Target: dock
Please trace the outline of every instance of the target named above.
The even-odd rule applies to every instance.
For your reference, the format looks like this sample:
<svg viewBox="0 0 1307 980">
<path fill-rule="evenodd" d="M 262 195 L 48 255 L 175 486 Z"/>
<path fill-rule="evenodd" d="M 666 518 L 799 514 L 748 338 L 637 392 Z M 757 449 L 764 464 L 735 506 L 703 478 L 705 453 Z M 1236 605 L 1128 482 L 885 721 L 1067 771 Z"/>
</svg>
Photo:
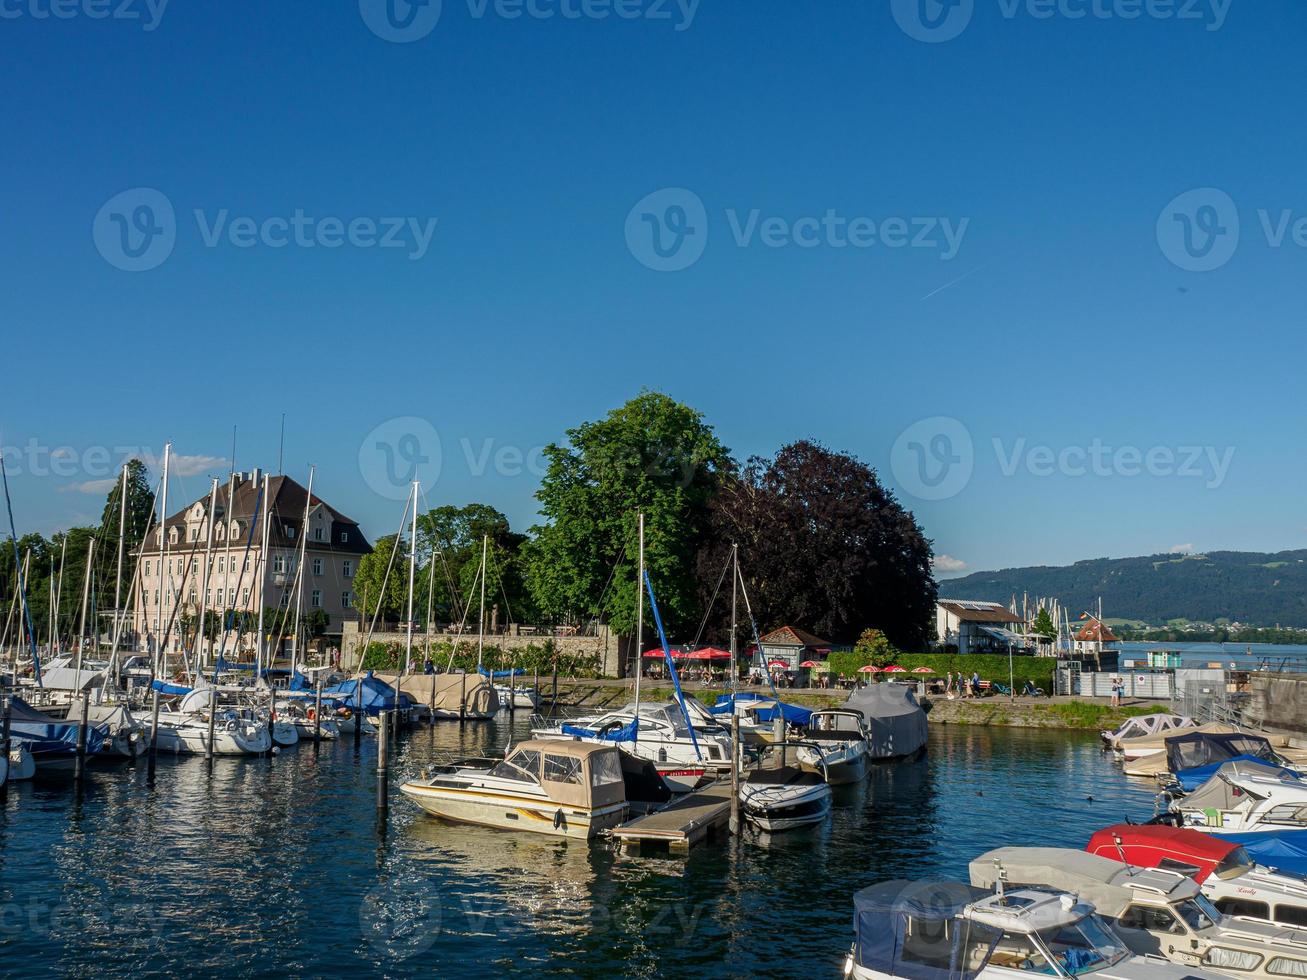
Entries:
<svg viewBox="0 0 1307 980">
<path fill-rule="evenodd" d="M 729 819 L 731 804 L 731 790 L 729 781 L 722 780 L 680 797 L 661 810 L 635 818 L 611 831 L 626 854 L 640 854 L 647 848 L 664 847 L 672 854 L 685 854 L 694 846 L 725 827 Z"/>
</svg>

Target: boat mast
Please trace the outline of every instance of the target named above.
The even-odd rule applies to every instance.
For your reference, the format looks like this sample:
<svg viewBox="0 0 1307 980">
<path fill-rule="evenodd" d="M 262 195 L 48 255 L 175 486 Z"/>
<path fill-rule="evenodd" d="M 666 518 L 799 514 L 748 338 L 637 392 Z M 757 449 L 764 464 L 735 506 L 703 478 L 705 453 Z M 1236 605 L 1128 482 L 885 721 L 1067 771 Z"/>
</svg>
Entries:
<svg viewBox="0 0 1307 980">
<path fill-rule="evenodd" d="M 206 615 L 210 597 L 211 580 L 210 576 L 211 556 L 218 487 L 218 480 L 212 477 L 210 500 L 208 514 L 204 566 L 201 589 L 201 602 L 197 630 L 196 651 L 197 655 L 196 674 L 202 677 L 204 670 L 204 658 L 202 652 L 205 639 Z"/>
<path fill-rule="evenodd" d="M 638 742 L 638 723 L 641 693 L 641 682 L 643 670 L 643 652 L 642 648 L 644 571 L 644 513 L 639 511 L 637 521 L 638 527 L 636 601 L 636 630 L 634 639 L 636 674 L 634 693 L 635 715 L 637 722 L 635 728 L 635 737 Z"/>
<path fill-rule="evenodd" d="M 729 643 L 730 661 L 730 686 L 732 713 L 734 710 L 735 696 L 737 689 L 738 668 L 737 659 L 737 605 L 739 570 L 738 565 L 738 543 L 732 543 L 732 567 L 731 622 Z"/>
<path fill-rule="evenodd" d="M 235 477 L 233 449 L 233 468 L 229 473 L 228 495 L 223 515 L 224 527 L 224 563 L 222 580 L 224 601 L 220 603 L 222 619 L 221 627 L 223 638 L 220 647 L 220 653 L 225 650 L 226 641 L 231 621 L 227 613 L 228 608 L 234 610 L 236 605 L 234 589 L 224 588 L 230 585 L 232 572 L 231 563 L 231 518 L 234 508 Z M 214 684 L 217 680 L 217 658 L 215 658 Z"/>
<path fill-rule="evenodd" d="M 303 601 L 304 583 L 304 569 L 307 558 L 307 545 L 315 468 L 311 465 L 308 481 L 304 513 L 300 535 L 300 553 L 297 560 L 296 577 L 297 583 L 293 630 L 293 639 L 290 680 L 293 684 L 297 667 L 300 638 L 300 621 Z"/>
<path fill-rule="evenodd" d="M 257 622 L 255 687 L 263 677 L 263 666 L 266 644 L 264 629 L 266 599 L 265 590 L 268 567 L 270 494 L 270 477 L 265 473 L 263 479 L 263 522 L 260 554 L 256 564 L 258 571 L 257 600 L 259 604 Z"/>
<path fill-rule="evenodd" d="M 412 656 L 414 600 L 416 561 L 419 482 L 415 480 L 412 486 L 413 507 L 411 520 L 410 553 L 407 606 L 405 659 L 403 675 L 411 673 L 411 662 Z"/>
<path fill-rule="evenodd" d="M 159 528 L 161 547 L 161 558 L 160 579 L 161 591 L 157 591 L 155 628 L 157 632 L 163 624 L 162 605 L 171 581 L 168 554 L 169 535 L 166 523 L 171 443 L 166 443 L 164 449 L 162 477 Z M 157 647 L 152 670 L 152 681 L 158 676 L 160 665 L 166 666 L 165 650 L 166 640 L 161 634 L 157 639 Z"/>
<path fill-rule="evenodd" d="M 90 603 L 90 588 L 94 558 L 96 539 L 91 537 L 88 545 L 87 564 L 84 576 L 84 584 L 75 657 L 75 669 L 77 673 L 77 682 L 80 689 L 80 674 L 83 662 L 83 651 L 86 635 L 86 624 L 87 614 Z"/>
<path fill-rule="evenodd" d="M 121 595 L 121 588 L 124 559 L 128 466 L 124 463 L 122 471 L 122 480 L 120 490 L 120 515 L 117 548 L 114 607 L 115 611 L 115 641 L 120 628 L 122 614 Z"/>
<path fill-rule="evenodd" d="M 63 576 L 66 560 L 68 535 L 65 530 L 61 546 L 59 570 L 54 598 L 54 636 L 52 640 L 51 657 L 57 656 L 61 651 L 61 644 L 59 640 L 61 627 L 61 605 Z"/>
<path fill-rule="evenodd" d="M 480 574 L 481 579 L 480 584 L 479 634 L 478 639 L 478 672 L 482 670 L 483 660 L 485 622 L 485 612 L 484 608 L 485 600 L 488 541 L 488 535 L 483 534 L 483 550 Z"/>
</svg>

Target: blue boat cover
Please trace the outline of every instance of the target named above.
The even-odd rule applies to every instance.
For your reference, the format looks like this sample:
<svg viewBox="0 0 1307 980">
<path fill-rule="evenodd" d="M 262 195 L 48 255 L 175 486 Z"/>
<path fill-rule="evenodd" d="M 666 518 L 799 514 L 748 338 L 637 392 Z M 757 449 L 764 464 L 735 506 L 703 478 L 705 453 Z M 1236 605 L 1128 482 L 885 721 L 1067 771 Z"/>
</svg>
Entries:
<svg viewBox="0 0 1307 980">
<path fill-rule="evenodd" d="M 34 755 L 76 751 L 79 725 L 55 719 L 37 710 L 18 697 L 14 695 L 11 699 L 11 739 L 22 744 Z M 87 731 L 87 754 L 99 753 L 108 734 L 108 727 L 90 725 Z"/>
<path fill-rule="evenodd" d="M 478 671 L 482 676 L 493 679 L 501 679 L 520 676 L 526 673 L 525 668 L 517 668 L 505 671 L 496 671 L 492 672 L 487 670 L 483 667 L 479 667 Z"/>
<path fill-rule="evenodd" d="M 1275 769 L 1281 774 L 1286 774 L 1297 777 L 1297 773 L 1293 770 L 1270 764 L 1262 757 L 1244 754 L 1222 762 L 1216 762 L 1180 771 L 1175 774 L 1176 781 L 1185 793 L 1191 793 L 1213 776 L 1221 767 L 1229 762 L 1252 762 Z"/>
<path fill-rule="evenodd" d="M 993 893 L 960 882 L 940 881 L 887 881 L 861 890 L 854 895 L 855 960 L 858 965 L 874 972 L 908 980 L 963 980 L 975 975 L 967 971 L 967 953 L 971 943 L 978 939 L 988 942 L 991 950 L 1001 936 L 1000 930 L 973 922 L 968 929 L 945 929 L 944 923 L 954 920 L 966 906 Z M 904 956 L 905 940 L 913 936 L 913 956 Z"/>
<path fill-rule="evenodd" d="M 1241 845 L 1253 860 L 1260 864 L 1302 876 L 1307 876 L 1307 830 L 1273 833 L 1233 834 L 1219 834 L 1220 838 Z"/>
<path fill-rule="evenodd" d="M 1276 756 L 1267 738 L 1243 733 L 1213 733 L 1195 732 L 1188 734 L 1165 738 L 1168 768 L 1173 773 L 1232 760 L 1237 757 L 1249 756 L 1263 762 L 1276 762 Z"/>
<path fill-rule="evenodd" d="M 293 673 L 288 689 L 292 691 L 300 691 L 307 690 L 309 686 L 306 677 L 296 669 Z"/>
<path fill-rule="evenodd" d="M 579 738 L 592 739 L 598 739 L 611 742 L 636 742 L 638 727 L 638 718 L 633 718 L 631 722 L 624 726 L 602 733 L 598 730 L 568 724 L 564 724 L 561 729 L 564 734 Z"/>
<path fill-rule="evenodd" d="M 778 704 L 781 713 L 787 723 L 806 727 L 813 711 L 794 704 L 777 701 L 769 696 L 749 693 L 734 694 L 735 701 L 742 704 L 756 704 L 763 702 L 761 706 L 754 709 L 754 713 L 760 722 L 769 723 L 775 719 Z M 716 704 L 709 709 L 711 713 L 720 715 L 732 713 L 732 695 L 723 695 L 718 697 Z"/>
<path fill-rule="evenodd" d="M 359 703 L 359 679 L 348 680 L 324 690 L 324 696 L 343 703 L 352 709 L 375 710 L 390 710 L 399 706 L 400 700 L 392 687 L 374 676 L 369 670 L 361 680 L 362 692 L 362 704 Z"/>
<path fill-rule="evenodd" d="M 152 689 L 158 691 L 162 694 L 169 695 L 183 696 L 192 692 L 192 688 L 183 686 L 170 684 L 156 679 L 151 685 Z"/>
</svg>

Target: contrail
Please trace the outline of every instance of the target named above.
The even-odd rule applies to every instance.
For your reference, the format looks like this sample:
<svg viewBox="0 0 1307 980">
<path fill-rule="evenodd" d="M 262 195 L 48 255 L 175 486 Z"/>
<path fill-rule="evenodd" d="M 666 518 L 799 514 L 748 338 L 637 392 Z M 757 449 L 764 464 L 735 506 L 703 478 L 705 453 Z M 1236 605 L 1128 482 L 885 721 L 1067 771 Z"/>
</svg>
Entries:
<svg viewBox="0 0 1307 980">
<path fill-rule="evenodd" d="M 982 265 L 975 268 L 940 286 L 923 296 L 920 301 L 924 301 L 929 299 L 935 295 L 953 286 L 986 267 L 990 263 L 983 263 Z"/>
</svg>

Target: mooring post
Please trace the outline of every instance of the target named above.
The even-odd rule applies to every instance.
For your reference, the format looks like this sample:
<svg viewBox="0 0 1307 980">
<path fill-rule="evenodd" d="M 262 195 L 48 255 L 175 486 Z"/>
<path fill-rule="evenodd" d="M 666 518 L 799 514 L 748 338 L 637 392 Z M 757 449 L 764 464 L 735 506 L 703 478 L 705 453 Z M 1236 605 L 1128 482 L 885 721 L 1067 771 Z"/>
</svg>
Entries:
<svg viewBox="0 0 1307 980">
<path fill-rule="evenodd" d="M 732 745 L 731 794 L 729 828 L 731 834 L 738 834 L 740 830 L 739 810 L 740 770 L 741 757 L 740 748 L 740 720 L 738 714 L 733 714 L 732 721 Z"/>
<path fill-rule="evenodd" d="M 10 762 L 11 728 L 11 696 L 5 695 L 3 699 L 3 715 L 0 719 L 0 758 Z M 0 781 L 0 803 L 7 802 L 7 796 L 9 779 Z"/>
<path fill-rule="evenodd" d="M 467 672 L 465 668 L 461 675 L 461 686 L 459 714 L 460 724 L 466 722 L 466 688 Z"/>
<path fill-rule="evenodd" d="M 776 709 L 776 715 L 773 721 L 773 739 L 779 745 L 780 751 L 780 767 L 784 769 L 786 762 L 786 723 L 783 715 L 783 711 L 778 701 Z"/>
<path fill-rule="evenodd" d="M 362 702 L 362 678 L 360 677 L 357 684 L 355 697 L 356 707 L 352 709 L 355 726 L 354 733 L 355 737 L 354 739 L 356 751 L 359 747 L 361 741 L 362 727 L 366 719 L 366 715 L 363 709 Z"/>
<path fill-rule="evenodd" d="M 80 722 L 77 740 L 75 768 L 75 778 L 80 781 L 84 775 L 88 736 L 87 732 L 89 720 L 89 694 L 83 690 L 81 699 Z"/>
<path fill-rule="evenodd" d="M 153 689 L 151 714 L 152 718 L 148 760 L 148 777 L 151 782 L 154 778 L 156 767 L 158 731 L 160 704 L 160 698 L 158 689 Z"/>
<path fill-rule="evenodd" d="M 379 730 L 377 744 L 377 799 L 376 804 L 378 812 L 384 812 L 388 805 L 388 777 L 390 713 L 382 709 L 378 715 Z"/>
<path fill-rule="evenodd" d="M 316 680 L 315 691 L 314 722 L 314 744 L 319 745 L 321 738 L 322 691 L 323 682 L 320 675 Z"/>
<path fill-rule="evenodd" d="M 214 744 L 216 724 L 217 698 L 216 687 L 210 687 L 209 714 L 207 725 L 207 739 L 205 749 L 205 760 L 211 765 L 214 758 Z"/>
</svg>

